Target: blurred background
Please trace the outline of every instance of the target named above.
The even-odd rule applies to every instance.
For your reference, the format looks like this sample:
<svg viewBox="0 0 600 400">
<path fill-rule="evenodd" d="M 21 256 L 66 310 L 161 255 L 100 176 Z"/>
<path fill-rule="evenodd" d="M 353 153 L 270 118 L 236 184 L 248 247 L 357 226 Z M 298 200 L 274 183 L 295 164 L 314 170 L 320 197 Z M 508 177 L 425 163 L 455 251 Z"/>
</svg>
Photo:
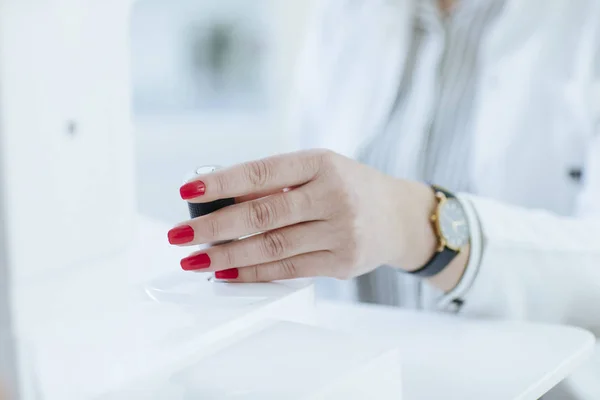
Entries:
<svg viewBox="0 0 600 400">
<path fill-rule="evenodd" d="M 138 0 L 134 8 L 131 22 L 132 68 L 134 119 L 137 135 L 138 200 L 143 214 L 172 222 L 187 218 L 187 212 L 178 195 L 178 188 L 187 174 L 198 166 L 209 164 L 228 165 L 273 154 L 287 148 L 293 140 L 284 131 L 288 100 L 297 52 L 302 41 L 304 24 L 314 0 L 223 0 L 219 1 L 193 0 Z"/>
</svg>

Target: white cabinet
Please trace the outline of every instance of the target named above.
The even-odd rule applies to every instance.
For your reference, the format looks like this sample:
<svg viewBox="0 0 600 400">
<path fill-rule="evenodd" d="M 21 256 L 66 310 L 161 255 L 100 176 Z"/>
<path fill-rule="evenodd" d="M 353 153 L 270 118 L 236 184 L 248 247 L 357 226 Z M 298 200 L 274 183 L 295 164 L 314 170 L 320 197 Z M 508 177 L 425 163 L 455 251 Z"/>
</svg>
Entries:
<svg viewBox="0 0 600 400">
<path fill-rule="evenodd" d="M 10 253 L 12 275 L 15 280 L 27 279 L 51 272 L 56 268 L 77 268 L 77 264 L 95 257 L 112 253 L 125 246 L 132 236 L 134 211 L 133 140 L 130 118 L 130 93 L 128 32 L 129 8 L 126 1 L 54 0 L 36 1 L 0 0 L 0 159 L 3 164 L 4 221 Z"/>
</svg>

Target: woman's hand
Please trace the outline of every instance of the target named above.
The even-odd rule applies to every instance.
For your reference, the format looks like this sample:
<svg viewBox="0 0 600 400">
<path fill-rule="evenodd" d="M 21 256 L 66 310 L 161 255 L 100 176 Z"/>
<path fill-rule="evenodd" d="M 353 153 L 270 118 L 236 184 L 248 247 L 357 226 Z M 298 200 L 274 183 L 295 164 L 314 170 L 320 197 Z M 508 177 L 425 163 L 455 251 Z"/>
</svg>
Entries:
<svg viewBox="0 0 600 400">
<path fill-rule="evenodd" d="M 433 191 L 426 185 L 392 178 L 352 160 L 328 151 L 307 151 L 278 156 L 243 164 L 202 176 L 181 188 L 181 197 L 190 202 L 209 202 L 223 198 L 236 198 L 236 204 L 213 213 L 184 223 L 168 232 L 171 244 L 187 246 L 210 243 L 257 234 L 244 239 L 216 246 L 194 253 L 180 262 L 184 270 L 216 271 L 216 278 L 241 282 L 261 282 L 305 277 L 324 276 L 346 279 L 368 272 L 383 264 L 395 265 L 408 270 L 417 269 L 431 257 L 437 244 L 429 218 L 435 206 Z"/>
</svg>

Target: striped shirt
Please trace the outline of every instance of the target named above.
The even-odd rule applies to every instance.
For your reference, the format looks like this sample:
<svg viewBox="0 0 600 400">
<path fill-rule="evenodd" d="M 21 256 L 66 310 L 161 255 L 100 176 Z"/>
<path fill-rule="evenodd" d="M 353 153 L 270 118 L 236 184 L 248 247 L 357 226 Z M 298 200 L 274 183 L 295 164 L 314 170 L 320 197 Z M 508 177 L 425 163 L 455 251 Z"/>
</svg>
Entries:
<svg viewBox="0 0 600 400">
<path fill-rule="evenodd" d="M 448 15 L 443 14 L 438 5 L 438 0 L 418 0 L 415 14 L 413 37 L 394 108 L 386 127 L 364 150 L 360 156 L 361 161 L 395 177 L 431 182 L 455 192 L 467 192 L 470 188 L 470 177 L 471 147 L 473 130 L 471 122 L 478 81 L 478 59 L 481 42 L 488 28 L 501 11 L 503 2 L 496 0 L 459 0 L 454 10 Z M 357 279 L 358 298 L 362 301 L 410 307 L 418 307 L 433 300 L 437 294 L 428 289 L 428 294 L 417 278 L 397 273 L 395 269 L 383 267 L 371 273 Z M 416 136 L 421 138 L 413 159 L 398 156 L 401 146 L 414 149 L 413 142 L 408 147 L 402 132 L 415 133 L 416 128 L 421 131 Z"/>
</svg>

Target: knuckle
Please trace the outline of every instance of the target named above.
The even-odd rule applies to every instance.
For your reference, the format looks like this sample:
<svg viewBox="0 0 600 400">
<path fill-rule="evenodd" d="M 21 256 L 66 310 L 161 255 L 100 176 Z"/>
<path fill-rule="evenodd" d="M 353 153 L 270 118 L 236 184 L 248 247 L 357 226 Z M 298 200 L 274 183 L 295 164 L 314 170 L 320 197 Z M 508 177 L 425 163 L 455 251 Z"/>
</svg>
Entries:
<svg viewBox="0 0 600 400">
<path fill-rule="evenodd" d="M 268 266 L 258 266 L 253 268 L 254 280 L 256 282 L 271 282 L 273 279 L 273 274 L 272 270 L 273 269 Z"/>
<path fill-rule="evenodd" d="M 287 252 L 289 248 L 290 244 L 286 237 L 283 233 L 276 231 L 271 231 L 264 234 L 263 243 L 263 251 L 265 256 L 269 259 L 278 259 L 284 256 Z"/>
<path fill-rule="evenodd" d="M 352 243 L 352 246 L 347 253 L 347 254 L 344 260 L 344 265 L 350 266 L 354 266 L 358 264 L 360 261 L 360 255 L 357 249 L 356 244 Z"/>
<path fill-rule="evenodd" d="M 314 149 L 313 152 L 314 156 L 321 161 L 329 161 L 336 157 L 337 154 L 333 151 L 329 149 Z"/>
<path fill-rule="evenodd" d="M 349 267 L 353 267 L 361 264 L 361 253 L 360 236 L 359 232 L 355 228 L 354 230 L 350 229 L 344 237 L 343 244 L 339 249 L 338 253 L 339 259 L 341 265 Z M 344 270 L 348 270 L 348 268 L 344 268 Z"/>
<path fill-rule="evenodd" d="M 260 269 L 258 266 L 254 266 L 246 268 L 246 270 L 248 274 L 248 280 L 251 282 L 262 282 L 261 278 Z"/>
<path fill-rule="evenodd" d="M 334 152 L 328 149 L 318 150 L 315 156 L 315 162 L 318 162 L 320 166 L 326 169 L 334 169 L 337 167 L 337 163 L 338 155 Z"/>
<path fill-rule="evenodd" d="M 260 188 L 265 186 L 269 181 L 271 177 L 272 173 L 272 169 L 269 162 L 265 160 L 257 160 L 245 164 L 245 171 L 247 179 L 253 187 Z"/>
<path fill-rule="evenodd" d="M 343 190 L 338 190 L 337 193 L 338 204 L 340 210 L 345 210 L 347 216 L 350 221 L 354 221 L 358 217 L 355 204 L 355 199 L 353 195 L 349 191 Z"/>
<path fill-rule="evenodd" d="M 224 174 L 217 174 L 215 175 L 214 176 L 214 183 L 216 190 L 217 193 L 227 193 L 229 185 L 228 180 Z"/>
<path fill-rule="evenodd" d="M 248 224 L 251 229 L 258 229 L 259 231 L 265 229 L 271 225 L 275 219 L 275 210 L 271 202 L 264 201 L 256 201 L 250 203 L 248 217 Z"/>
<path fill-rule="evenodd" d="M 334 198 L 336 202 L 331 202 L 327 204 L 327 210 L 330 216 L 338 217 L 342 224 L 344 231 L 353 235 L 356 229 L 355 225 L 361 218 L 359 200 L 357 196 L 347 190 L 343 187 L 339 187 L 334 184 L 328 190 L 326 196 L 329 198 Z"/>
<path fill-rule="evenodd" d="M 314 209 L 315 205 L 315 201 L 313 195 L 307 190 L 299 190 L 294 194 L 295 204 L 288 204 L 289 210 L 310 210 Z"/>
<path fill-rule="evenodd" d="M 321 171 L 323 166 L 333 157 L 333 152 L 329 150 L 325 149 L 314 149 L 316 150 L 311 150 L 305 160 L 302 164 L 306 171 L 309 171 L 315 174 L 317 174 Z"/>
<path fill-rule="evenodd" d="M 231 249 L 224 249 L 222 255 L 225 266 L 231 268 L 238 266 L 237 263 L 237 258 L 234 251 Z"/>
<path fill-rule="evenodd" d="M 326 190 L 328 195 L 336 198 L 336 204 L 346 207 L 351 206 L 355 203 L 356 191 L 353 183 L 348 180 L 348 170 L 342 158 L 338 155 L 334 153 L 325 153 L 321 158 L 320 176 L 327 182 Z"/>
<path fill-rule="evenodd" d="M 298 276 L 298 271 L 296 263 L 291 259 L 284 259 L 279 262 L 280 272 L 281 270 L 281 276 L 285 279 L 293 278 Z"/>
<path fill-rule="evenodd" d="M 352 277 L 353 277 L 348 268 L 339 268 L 336 272 L 334 278 L 345 281 L 352 279 Z"/>
<path fill-rule="evenodd" d="M 356 250 L 349 248 L 337 254 L 334 260 L 331 264 L 332 264 L 331 277 L 340 280 L 348 280 L 352 279 L 357 276 L 356 271 L 358 270 L 357 265 L 355 261 Z"/>
<path fill-rule="evenodd" d="M 216 218 L 208 218 L 203 225 L 205 230 L 207 234 L 211 239 L 215 239 L 220 237 L 220 233 L 221 229 L 220 224 Z"/>
</svg>

